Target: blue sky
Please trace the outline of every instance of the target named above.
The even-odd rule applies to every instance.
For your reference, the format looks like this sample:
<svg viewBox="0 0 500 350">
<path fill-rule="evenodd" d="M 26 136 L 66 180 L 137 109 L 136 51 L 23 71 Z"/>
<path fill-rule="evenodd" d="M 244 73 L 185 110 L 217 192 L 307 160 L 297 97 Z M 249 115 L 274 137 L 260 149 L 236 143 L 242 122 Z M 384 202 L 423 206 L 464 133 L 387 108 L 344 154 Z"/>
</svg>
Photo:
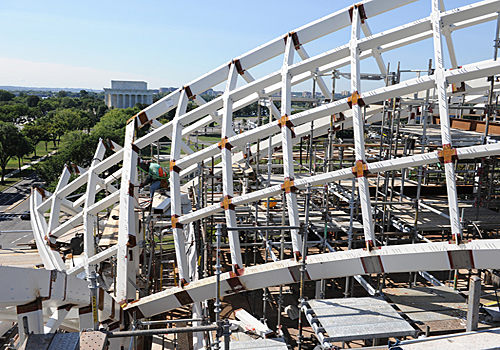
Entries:
<svg viewBox="0 0 500 350">
<path fill-rule="evenodd" d="M 280 1 L 174 1 L 100 1 L 20 0 L 14 1 L 0 0 L 0 85 L 98 89 L 110 86 L 110 80 L 146 80 L 151 88 L 184 84 L 234 58 L 285 33 L 354 3 L 346 0 Z M 491 22 L 453 34 L 459 64 L 492 58 L 495 23 Z M 404 7 L 367 20 L 374 33 L 427 16 L 430 11 L 430 0 L 421 0 Z M 395 68 L 399 59 L 404 69 L 424 69 L 432 55 L 432 40 L 384 54 L 383 58 Z M 311 56 L 349 41 L 348 29 L 305 46 Z M 280 67 L 281 57 L 262 68 L 250 71 L 256 78 Z M 444 0 L 447 9 L 472 3 L 472 0 Z M 362 71 L 376 72 L 376 67 L 372 60 L 362 63 Z M 303 84 L 294 90 L 311 90 L 309 86 Z M 340 81 L 340 88 L 348 88 L 348 82 Z"/>
</svg>

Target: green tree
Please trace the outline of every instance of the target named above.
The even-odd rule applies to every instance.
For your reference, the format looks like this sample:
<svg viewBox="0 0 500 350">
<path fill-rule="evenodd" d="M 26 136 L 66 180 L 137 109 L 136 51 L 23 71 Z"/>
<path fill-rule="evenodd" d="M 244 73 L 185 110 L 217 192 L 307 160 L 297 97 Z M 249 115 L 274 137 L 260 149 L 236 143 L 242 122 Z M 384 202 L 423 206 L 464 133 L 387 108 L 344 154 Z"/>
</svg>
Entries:
<svg viewBox="0 0 500 350">
<path fill-rule="evenodd" d="M 73 108 L 77 106 L 77 104 L 73 98 L 66 96 L 61 99 L 61 107 L 66 108 Z"/>
<path fill-rule="evenodd" d="M 38 174 L 47 184 L 46 188 L 50 191 L 56 188 L 64 164 L 74 163 L 84 167 L 89 166 L 93 158 L 97 142 L 92 136 L 81 131 L 73 131 L 64 135 L 58 153 L 53 156 L 48 158 L 44 161 L 33 166 Z"/>
<path fill-rule="evenodd" d="M 108 138 L 120 144 L 123 144 L 125 133 L 125 128 L 127 120 L 131 118 L 135 114 L 139 112 L 139 109 L 135 108 L 131 108 L 127 109 L 112 109 L 107 112 L 95 126 L 92 135 L 95 139 L 100 139 L 98 138 L 106 139 Z"/>
<path fill-rule="evenodd" d="M 53 99 L 43 99 L 45 100 L 41 100 L 38 104 L 38 106 L 43 113 L 46 113 L 57 108 L 58 104 L 59 103 L 55 103 Z"/>
<path fill-rule="evenodd" d="M 26 103 L 28 107 L 36 107 L 38 104 L 40 100 L 40 98 L 36 95 L 29 95 L 26 99 Z"/>
<path fill-rule="evenodd" d="M 26 156 L 33 151 L 33 146 L 29 139 L 23 134 L 21 132 L 19 136 L 19 141 L 17 145 L 16 152 L 16 154 L 15 154 L 18 159 L 18 165 L 20 171 L 21 169 L 21 159 Z"/>
<path fill-rule="evenodd" d="M 14 94 L 8 91 L 4 90 L 0 90 L 0 101 L 11 101 L 15 96 Z"/>
<path fill-rule="evenodd" d="M 58 98 L 62 98 L 67 96 L 68 94 L 69 93 L 63 90 L 59 90 L 61 91 L 58 91 L 57 96 Z"/>
<path fill-rule="evenodd" d="M 22 130 L 22 132 L 30 141 L 33 146 L 34 152 L 35 158 L 36 156 L 36 146 L 38 143 L 46 138 L 45 133 L 45 128 L 41 125 L 38 123 L 28 123 L 30 124 L 25 124 Z"/>
<path fill-rule="evenodd" d="M 22 142 L 22 136 L 16 126 L 11 123 L 0 122 L 0 157 L 1 179 L 1 184 L 4 185 L 5 183 L 4 179 L 5 175 L 6 166 L 10 159 L 17 154 L 17 150 L 18 144 Z"/>
</svg>

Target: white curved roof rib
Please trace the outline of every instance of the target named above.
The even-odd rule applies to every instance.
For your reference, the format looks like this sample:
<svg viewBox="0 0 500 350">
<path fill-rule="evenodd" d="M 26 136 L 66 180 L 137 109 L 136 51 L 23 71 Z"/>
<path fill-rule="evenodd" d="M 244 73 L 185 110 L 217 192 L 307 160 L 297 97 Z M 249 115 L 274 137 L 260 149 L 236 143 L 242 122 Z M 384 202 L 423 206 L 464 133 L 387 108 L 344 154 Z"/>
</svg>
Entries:
<svg viewBox="0 0 500 350">
<path fill-rule="evenodd" d="M 74 180 L 68 183 L 69 171 L 65 168 L 55 193 L 44 200 L 37 190 L 31 198 L 32 225 L 39 252 L 46 269 L 66 270 L 58 252 L 51 249 L 54 239 L 75 226 L 83 223 L 85 240 L 85 262 L 67 271 L 69 275 L 92 271 L 98 263 L 117 255 L 116 301 L 123 304 L 135 299 L 135 292 L 127 280 L 136 273 L 140 237 L 137 225 L 137 151 L 166 136 L 172 139 L 170 173 L 172 222 L 179 277 L 186 285 L 142 298 L 125 306 L 126 310 L 133 308 L 145 316 L 161 313 L 187 303 L 214 298 L 215 276 L 190 282 L 182 226 L 224 210 L 228 226 L 237 226 L 233 207 L 282 193 L 282 184 L 238 196 L 232 190 L 232 163 L 245 161 L 242 153 L 249 142 L 252 155 L 258 150 L 267 154 L 269 145 L 267 138 L 271 136 L 271 148 L 282 146 L 284 157 L 284 187 L 292 185 L 299 189 L 358 176 L 366 243 L 369 248 L 376 246 L 366 177 L 361 174 L 363 169 L 373 173 L 438 162 L 437 152 L 365 164 L 363 129 L 364 122 L 380 120 L 381 107 L 374 104 L 389 99 L 434 89 L 438 98 L 443 144 L 455 153 L 449 133 L 447 97 L 452 94 L 450 84 L 473 81 L 500 73 L 500 61 L 486 60 L 459 67 L 451 38 L 451 32 L 496 19 L 500 6 L 500 0 L 488 0 L 442 12 L 434 0 L 431 16 L 379 33 L 372 34 L 366 20 L 414 0 L 365 0 L 354 9 L 346 8 L 292 31 L 233 60 L 194 80 L 146 108 L 128 122 L 124 147 L 114 147 L 115 154 L 103 159 L 104 143 L 99 144 L 93 165 Z M 454 245 L 446 243 L 432 243 L 322 254 L 307 257 L 309 279 L 329 278 L 369 273 L 466 268 L 500 268 L 500 262 L 496 257 L 500 243 L 494 239 Z M 308 177 L 294 178 L 292 147 L 302 136 L 310 133 L 312 120 L 315 135 L 325 134 L 330 126 L 330 116 L 342 112 L 347 118 L 334 124 L 354 128 L 357 166 Z M 434 50 L 428 54 L 437 64 L 434 74 L 404 81 L 397 84 L 368 91 L 359 91 L 359 61 L 373 57 L 381 71 L 386 73 L 382 53 L 427 39 L 433 40 Z M 181 210 L 181 184 L 187 176 L 197 169 L 197 163 L 221 156 L 225 201 L 182 215 Z M 319 75 L 351 65 L 351 97 L 323 104 L 291 116 L 291 87 L 314 77 L 325 96 L 331 94 Z M 237 275 L 222 274 L 222 283 L 228 294 L 236 291 L 226 282 L 234 277 L 247 290 L 295 282 L 298 265 L 297 261 L 279 261 L 245 269 Z M 281 109 L 271 106 L 275 121 L 236 135 L 231 126 L 232 112 L 281 91 Z M 93 223 L 98 212 L 116 203 L 120 205 L 118 244 L 97 255 L 93 247 Z M 183 137 L 215 120 L 222 125 L 221 143 L 196 152 L 187 152 Z M 310 58 L 304 46 L 310 42 L 351 25 L 351 42 L 336 48 L 328 48 L 323 52 Z M 456 242 L 460 243 L 461 229 L 459 224 L 455 180 L 452 163 L 445 163 L 452 230 Z M 468 159 L 500 154 L 500 143 L 456 149 L 457 158 Z M 284 55 L 282 68 L 256 80 L 248 70 L 280 55 Z M 238 235 L 235 231 L 230 233 L 231 259 L 235 270 L 243 267 Z M 296 204 L 296 193 L 286 190 L 288 216 L 292 225 L 300 225 Z M 225 82 L 225 94 L 205 104 L 198 94 Z M 65 199 L 83 185 L 87 185 L 86 194 L 75 203 Z M 155 119 L 174 108 L 176 112 L 174 120 L 162 125 Z M 63 223 L 58 222 L 61 206 L 75 212 L 73 218 Z M 153 123 L 152 132 L 135 140 L 135 131 L 147 123 Z M 444 46 L 448 48 L 453 70 L 446 70 L 442 64 Z M 300 257 L 301 242 L 297 232 L 292 230 L 293 251 Z M 196 100 L 200 106 L 189 112 L 185 111 L 190 98 Z M 122 163 L 121 171 L 103 176 L 112 166 Z M 96 194 L 106 189 L 110 194 L 96 203 Z M 292 57 L 296 50 L 302 61 L 294 63 Z M 365 116 L 361 112 L 361 99 L 367 106 Z M 117 179 L 121 179 L 119 189 L 111 185 Z M 50 215 L 48 225 L 43 216 L 49 209 Z M 240 86 L 236 83 L 240 75 L 244 81 Z M 182 148 L 187 155 L 181 158 Z M 359 37 L 362 30 L 366 37 Z"/>
</svg>

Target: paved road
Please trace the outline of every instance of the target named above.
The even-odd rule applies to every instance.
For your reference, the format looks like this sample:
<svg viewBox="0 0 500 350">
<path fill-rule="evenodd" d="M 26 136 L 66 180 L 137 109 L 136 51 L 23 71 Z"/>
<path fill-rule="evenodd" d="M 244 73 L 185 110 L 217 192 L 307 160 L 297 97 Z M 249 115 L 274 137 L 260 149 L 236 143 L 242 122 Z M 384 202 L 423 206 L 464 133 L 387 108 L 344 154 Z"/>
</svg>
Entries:
<svg viewBox="0 0 500 350">
<path fill-rule="evenodd" d="M 8 250 L 17 249 L 19 243 L 28 243 L 33 237 L 31 231 L 30 221 L 21 219 L 19 214 L 29 210 L 29 197 L 31 193 L 31 186 L 38 185 L 42 183 L 34 174 L 19 182 L 15 185 L 8 188 L 0 194 L 0 244 L 3 250 Z"/>
</svg>

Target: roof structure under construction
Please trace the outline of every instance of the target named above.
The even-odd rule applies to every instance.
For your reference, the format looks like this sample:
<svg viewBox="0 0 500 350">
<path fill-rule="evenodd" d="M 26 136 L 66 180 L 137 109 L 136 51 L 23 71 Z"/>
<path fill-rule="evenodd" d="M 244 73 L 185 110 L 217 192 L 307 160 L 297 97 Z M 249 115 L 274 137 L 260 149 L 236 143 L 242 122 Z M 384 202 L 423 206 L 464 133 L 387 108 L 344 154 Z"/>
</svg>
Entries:
<svg viewBox="0 0 500 350">
<path fill-rule="evenodd" d="M 7 349 L 331 349 L 359 347 L 385 349 L 465 348 L 492 349 L 500 343 L 500 302 L 496 294 L 500 283 L 500 126 L 498 101 L 500 0 L 485 0 L 454 9 L 452 1 L 420 0 L 432 9 L 426 18 L 407 18 L 409 23 L 376 33 L 368 26 L 372 17 L 391 18 L 391 11 L 416 0 L 364 0 L 289 32 L 222 65 L 151 104 L 127 122 L 124 145 L 101 139 L 89 168 L 63 169 L 54 193 L 34 186 L 30 200 L 31 224 L 40 264 L 37 268 L 0 266 L 0 298 L 0 342 Z M 493 48 L 478 61 L 464 64 L 454 50 L 453 34 L 490 21 L 495 29 L 476 40 L 490 40 Z M 422 40 L 432 43 L 425 66 L 403 60 L 391 66 L 384 59 L 385 52 L 410 49 Z M 344 28 L 350 29 L 346 44 L 336 47 L 324 46 L 319 54 L 308 54 L 308 47 L 325 43 Z M 293 87 L 306 82 L 313 86 L 312 98 L 292 96 Z M 256 103 L 258 112 L 245 122 L 234 118 L 235 112 Z M 350 95 L 338 99 L 335 82 L 346 78 L 350 83 Z M 206 102 L 200 94 L 221 85 L 224 94 Z M 374 61 L 378 72 L 364 72 L 361 61 Z M 365 79 L 379 82 L 374 89 L 361 88 Z M 267 70 L 260 78 L 251 73 Z"/>
</svg>

